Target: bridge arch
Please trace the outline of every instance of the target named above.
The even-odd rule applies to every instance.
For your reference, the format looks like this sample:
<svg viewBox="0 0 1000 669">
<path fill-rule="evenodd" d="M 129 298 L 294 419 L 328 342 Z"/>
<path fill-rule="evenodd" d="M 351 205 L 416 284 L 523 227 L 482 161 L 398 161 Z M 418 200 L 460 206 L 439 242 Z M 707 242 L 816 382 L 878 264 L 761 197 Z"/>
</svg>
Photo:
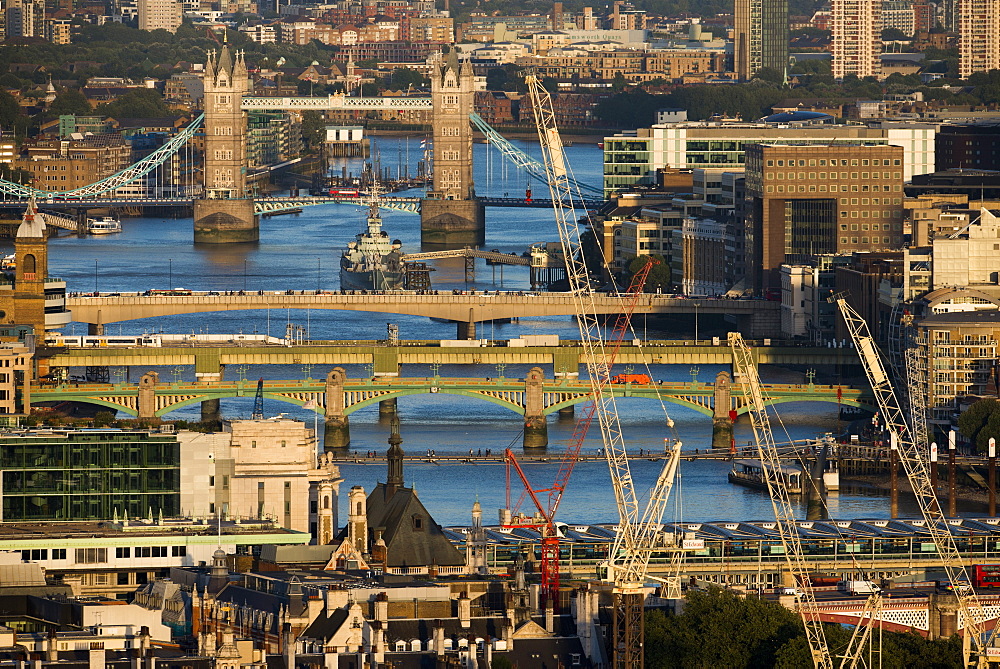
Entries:
<svg viewBox="0 0 1000 669">
<path fill-rule="evenodd" d="M 664 402 L 691 409 L 705 416 L 712 416 L 712 411 L 711 407 L 703 406 L 682 396 L 674 396 L 665 394 L 660 397 Z M 543 415 L 548 415 L 566 407 L 572 406 L 586 402 L 591 398 L 591 394 L 587 393 L 552 404 L 546 407 L 543 412 Z M 619 399 L 625 398 L 629 399 L 650 400 L 655 400 L 655 397 L 649 397 L 638 395 L 620 395 L 615 392 L 615 397 Z"/>
<path fill-rule="evenodd" d="M 349 415 L 361 409 L 372 405 L 382 400 L 414 395 L 447 395 L 464 396 L 486 401 L 497 405 L 523 416 L 524 412 L 524 407 L 509 401 L 480 392 L 442 387 L 435 391 L 416 389 L 393 391 L 363 400 L 344 409 L 344 416 Z"/>
</svg>

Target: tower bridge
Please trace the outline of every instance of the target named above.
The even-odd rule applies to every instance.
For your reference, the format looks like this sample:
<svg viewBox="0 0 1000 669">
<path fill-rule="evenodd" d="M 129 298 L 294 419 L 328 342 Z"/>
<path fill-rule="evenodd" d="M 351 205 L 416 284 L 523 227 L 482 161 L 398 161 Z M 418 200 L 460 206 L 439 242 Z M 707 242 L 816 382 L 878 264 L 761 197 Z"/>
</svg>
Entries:
<svg viewBox="0 0 1000 669">
<path fill-rule="evenodd" d="M 0 179 L 0 191 L 17 198 L 37 197 L 47 208 L 74 209 L 82 221 L 88 208 L 123 206 L 162 206 L 194 205 L 194 242 L 213 243 L 256 241 L 259 237 L 259 215 L 330 202 L 351 202 L 352 198 L 259 198 L 252 196 L 247 186 L 245 111 L 267 109 L 306 110 L 430 110 L 433 118 L 434 182 L 423 198 L 385 198 L 386 207 L 421 214 L 421 242 L 426 250 L 483 246 L 485 242 L 485 206 L 551 206 L 551 201 L 510 198 L 479 198 L 473 179 L 472 123 L 519 168 L 527 168 L 531 176 L 538 179 L 543 171 L 538 163 L 508 142 L 474 113 L 474 77 L 469 61 L 460 62 L 454 49 L 438 55 L 431 68 L 431 96 L 346 97 L 338 94 L 322 97 L 252 97 L 244 56 L 223 46 L 220 52 L 209 54 L 204 73 L 204 112 L 166 144 L 128 168 L 87 186 L 67 191 L 45 191 Z M 114 197 L 115 191 L 145 178 L 188 142 L 202 126 L 204 130 L 203 192 L 197 197 Z M 604 202 L 593 197 L 582 201 L 583 207 L 596 207 Z M 17 206 L 18 199 L 4 206 Z"/>
</svg>

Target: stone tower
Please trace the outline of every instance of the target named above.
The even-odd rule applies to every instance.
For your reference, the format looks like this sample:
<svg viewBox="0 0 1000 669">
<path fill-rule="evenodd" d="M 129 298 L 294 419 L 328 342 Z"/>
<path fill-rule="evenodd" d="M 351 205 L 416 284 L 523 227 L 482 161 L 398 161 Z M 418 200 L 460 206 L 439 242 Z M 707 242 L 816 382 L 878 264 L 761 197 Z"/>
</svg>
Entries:
<svg viewBox="0 0 1000 669">
<path fill-rule="evenodd" d="M 14 303 L 11 311 L 16 323 L 33 326 L 36 336 L 43 337 L 45 330 L 45 282 L 48 275 L 47 258 L 48 251 L 45 225 L 32 197 L 29 202 L 21 223 L 17 229 L 14 246 L 16 267 L 13 296 Z"/>
<path fill-rule="evenodd" d="M 434 59 L 430 76 L 433 111 L 433 188 L 421 204 L 421 240 L 424 248 L 461 248 L 467 246 L 479 246 L 485 243 L 484 207 L 476 198 L 473 178 L 472 133 L 469 116 L 474 110 L 474 75 L 469 61 L 460 62 L 454 49 L 445 46 L 445 51 Z"/>
<path fill-rule="evenodd" d="M 389 448 L 387 452 L 387 475 L 385 496 L 387 501 L 393 496 L 396 491 L 404 486 L 403 464 L 404 452 L 401 446 L 402 440 L 399 429 L 399 423 L 398 414 L 394 414 L 391 423 L 391 433 L 388 439 Z"/>
<path fill-rule="evenodd" d="M 203 77 L 204 91 L 203 107 L 205 112 L 204 193 L 194 204 L 194 242 L 216 243 L 258 241 L 258 220 L 254 213 L 254 205 L 246 190 L 245 175 L 246 119 L 241 107 L 243 95 L 249 91 L 249 80 L 243 55 L 239 52 L 233 57 L 225 44 L 217 56 L 214 52 L 209 54 Z"/>
</svg>

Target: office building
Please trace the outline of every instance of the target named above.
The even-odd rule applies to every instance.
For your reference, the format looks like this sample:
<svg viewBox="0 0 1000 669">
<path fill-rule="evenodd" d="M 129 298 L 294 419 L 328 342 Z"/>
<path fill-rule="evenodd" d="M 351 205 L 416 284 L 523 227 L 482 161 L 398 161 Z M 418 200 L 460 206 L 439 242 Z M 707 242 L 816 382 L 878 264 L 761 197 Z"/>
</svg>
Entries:
<svg viewBox="0 0 1000 669">
<path fill-rule="evenodd" d="M 161 29 L 174 33 L 181 24 L 183 16 L 181 3 L 176 0 L 138 0 L 138 20 L 140 29 L 149 31 Z"/>
<path fill-rule="evenodd" d="M 882 4 L 881 0 L 833 0 L 831 5 L 832 13 L 832 73 L 835 79 L 840 80 L 851 75 L 859 77 L 879 77 L 881 73 L 881 31 L 882 27 L 881 10 Z"/>
<path fill-rule="evenodd" d="M 121 517 L 176 516 L 180 511 L 179 477 L 180 467 L 180 451 L 176 435 L 136 431 L 108 430 L 60 430 L 7 433 L 0 436 L 0 475 L 2 482 L 0 522 L 63 521 L 109 520 L 116 515 Z"/>
<path fill-rule="evenodd" d="M 852 146 L 815 145 L 799 146 L 757 144 L 746 147 L 746 250 L 748 283 L 758 291 L 778 290 L 781 286 L 779 272 L 781 265 L 808 263 L 817 255 L 899 248 L 902 244 L 902 148 L 893 146 L 856 144 Z"/>
<path fill-rule="evenodd" d="M 966 78 L 974 73 L 1000 69 L 1000 11 L 1000 2 L 996 0 L 963 0 L 958 3 L 959 39 L 959 77 Z"/>
<path fill-rule="evenodd" d="M 956 125 L 941 125 L 935 140 L 936 167 L 940 170 L 995 170 L 1000 163 L 1000 124 L 995 121 L 984 121 L 984 122 Z"/>
<path fill-rule="evenodd" d="M 913 176 L 933 172 L 935 168 L 935 125 L 878 121 L 863 125 L 821 125 L 793 126 L 762 123 L 734 123 L 690 122 L 656 125 L 629 133 L 623 133 L 604 139 L 604 181 L 605 197 L 640 184 L 653 184 L 656 170 L 663 167 L 680 169 L 721 168 L 731 171 L 740 171 L 744 165 L 744 146 L 755 143 L 778 143 L 792 145 L 821 143 L 833 146 L 863 143 L 898 146 L 903 149 L 902 166 L 904 180 L 910 180 Z"/>
<path fill-rule="evenodd" d="M 734 68 L 740 80 L 750 80 L 762 69 L 769 69 L 783 75 L 787 72 L 788 58 L 788 0 L 736 0 L 734 18 Z"/>
</svg>

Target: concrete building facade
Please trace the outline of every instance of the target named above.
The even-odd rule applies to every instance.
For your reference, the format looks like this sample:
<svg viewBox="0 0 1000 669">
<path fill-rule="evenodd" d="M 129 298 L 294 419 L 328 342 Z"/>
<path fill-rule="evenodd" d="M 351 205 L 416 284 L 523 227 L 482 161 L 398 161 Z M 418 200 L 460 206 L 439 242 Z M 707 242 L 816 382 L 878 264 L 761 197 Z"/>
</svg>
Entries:
<svg viewBox="0 0 1000 669">
<path fill-rule="evenodd" d="M 779 269 L 782 264 L 800 264 L 816 255 L 899 248 L 902 244 L 902 148 L 883 145 L 825 146 L 795 146 L 759 144 L 747 147 L 746 186 L 746 251 L 749 283 L 757 290 L 777 290 L 781 287 Z"/>
<path fill-rule="evenodd" d="M 272 518 L 283 527 L 300 532 L 309 532 L 318 543 L 330 543 L 337 526 L 338 491 L 341 480 L 338 468 L 326 458 L 317 455 L 317 441 L 313 430 L 300 421 L 280 417 L 261 420 L 224 420 L 222 431 L 213 433 L 180 432 L 178 437 L 181 445 L 181 490 L 180 505 L 184 514 L 194 517 L 222 516 L 228 518 Z"/>
</svg>

